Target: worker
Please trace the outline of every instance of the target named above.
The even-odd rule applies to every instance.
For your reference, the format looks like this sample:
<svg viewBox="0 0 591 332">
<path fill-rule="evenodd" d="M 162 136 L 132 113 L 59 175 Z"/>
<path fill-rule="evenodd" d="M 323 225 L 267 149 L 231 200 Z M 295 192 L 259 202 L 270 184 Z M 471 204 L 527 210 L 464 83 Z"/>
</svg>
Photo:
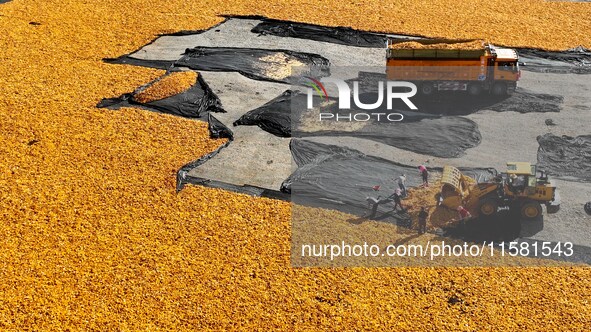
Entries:
<svg viewBox="0 0 591 332">
<path fill-rule="evenodd" d="M 418 215 L 418 225 L 419 227 L 418 232 L 419 234 L 423 234 L 427 231 L 426 230 L 427 219 L 429 215 L 425 207 L 421 207 L 421 210 Z"/>
<path fill-rule="evenodd" d="M 469 211 L 462 206 L 458 206 L 457 210 L 460 218 L 460 220 L 464 220 L 468 219 L 472 217 Z"/>
<path fill-rule="evenodd" d="M 401 203 L 402 192 L 398 187 L 395 191 L 395 193 L 390 197 L 393 199 L 394 203 L 394 207 L 393 211 L 396 211 L 398 206 L 399 206 L 402 211 L 404 212 L 405 210 Z"/>
<path fill-rule="evenodd" d="M 423 165 L 419 165 L 421 166 L 418 166 L 419 172 L 422 177 L 423 182 L 422 186 L 424 187 L 428 187 L 429 186 L 428 179 L 428 172 L 427 168 Z"/>
<path fill-rule="evenodd" d="M 402 193 L 402 197 L 406 197 L 407 195 L 407 190 L 405 184 L 406 178 L 405 174 L 401 174 L 397 179 L 398 185 Z"/>
<path fill-rule="evenodd" d="M 462 206 L 458 206 L 457 210 L 459 215 L 460 226 L 463 232 L 465 232 L 466 228 L 466 220 L 467 220 L 472 217 L 469 211 Z"/>
<path fill-rule="evenodd" d="M 525 177 L 522 175 L 518 175 L 520 176 L 516 176 L 513 180 L 513 182 L 512 186 L 514 187 L 517 192 L 522 192 L 525 188 Z"/>
</svg>

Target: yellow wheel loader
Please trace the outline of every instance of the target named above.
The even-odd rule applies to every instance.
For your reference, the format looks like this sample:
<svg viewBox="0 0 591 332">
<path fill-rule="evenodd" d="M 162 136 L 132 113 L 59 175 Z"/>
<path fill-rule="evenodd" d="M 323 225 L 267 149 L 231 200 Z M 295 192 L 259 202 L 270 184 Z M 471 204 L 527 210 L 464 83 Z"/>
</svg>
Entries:
<svg viewBox="0 0 591 332">
<path fill-rule="evenodd" d="M 490 216 L 496 213 L 498 209 L 506 207 L 514 211 L 519 211 L 522 217 L 528 219 L 538 218 L 542 213 L 541 203 L 546 205 L 547 213 L 556 213 L 560 206 L 560 198 L 555 186 L 548 178 L 544 172 L 540 172 L 540 176 L 537 176 L 536 166 L 526 162 L 508 162 L 507 171 L 498 175 L 491 181 L 477 183 L 471 178 L 462 174 L 457 168 L 450 166 L 444 166 L 441 180 L 442 186 L 440 196 L 440 204 L 451 209 L 457 209 L 459 205 L 467 209 L 474 216 Z"/>
</svg>

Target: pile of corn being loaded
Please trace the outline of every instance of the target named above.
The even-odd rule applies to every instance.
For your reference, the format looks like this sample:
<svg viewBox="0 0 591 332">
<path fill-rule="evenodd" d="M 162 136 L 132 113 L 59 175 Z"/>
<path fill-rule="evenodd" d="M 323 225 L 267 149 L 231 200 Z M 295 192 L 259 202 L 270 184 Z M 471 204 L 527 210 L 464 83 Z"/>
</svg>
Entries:
<svg viewBox="0 0 591 332">
<path fill-rule="evenodd" d="M 361 29 L 454 38 L 478 38 L 484 36 L 498 44 L 564 49 L 580 45 L 591 48 L 591 8 L 583 4 L 537 1 L 439 2 L 393 1 L 329 1 L 310 6 L 308 1 L 130 1 L 17 0 L 0 5 L 0 188 L 0 328 L 6 330 L 122 330 L 277 329 L 282 330 L 339 329 L 466 330 L 487 329 L 510 330 L 579 330 L 591 325 L 590 286 L 591 271 L 587 268 L 498 268 L 300 269 L 290 267 L 290 207 L 287 203 L 200 187 L 188 187 L 179 194 L 175 193 L 175 172 L 183 165 L 219 147 L 225 141 L 210 139 L 205 123 L 132 108 L 113 111 L 94 107 L 101 98 L 120 95 L 163 75 L 163 70 L 103 63 L 102 58 L 124 55 L 146 44 L 161 33 L 208 28 L 221 21 L 219 14 L 259 15 L 320 24 L 352 26 Z"/>
<path fill-rule="evenodd" d="M 439 205 L 438 197 L 441 188 L 441 184 L 437 178 L 435 181 L 431 181 L 429 187 L 410 188 L 408 191 L 408 195 L 403 201 L 405 207 L 409 206 L 407 210 L 413 222 L 413 228 L 418 228 L 418 215 L 421 210 L 421 206 L 425 208 L 429 214 L 427 221 L 427 229 L 432 231 L 437 229 L 456 225 L 459 219 L 457 211 Z"/>
</svg>

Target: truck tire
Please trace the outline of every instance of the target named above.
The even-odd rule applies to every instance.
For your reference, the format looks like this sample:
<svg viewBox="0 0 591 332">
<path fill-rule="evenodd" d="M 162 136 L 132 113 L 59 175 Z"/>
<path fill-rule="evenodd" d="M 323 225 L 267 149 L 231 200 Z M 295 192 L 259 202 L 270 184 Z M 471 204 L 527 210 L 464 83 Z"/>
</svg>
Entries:
<svg viewBox="0 0 591 332">
<path fill-rule="evenodd" d="M 521 206 L 520 210 L 521 216 L 525 219 L 530 220 L 535 219 L 542 215 L 542 209 L 541 204 L 535 201 L 531 200 L 529 201 L 525 201 Z"/>
<path fill-rule="evenodd" d="M 493 95 L 498 96 L 503 96 L 507 95 L 507 85 L 504 83 L 495 83 L 492 88 L 492 91 Z"/>
<path fill-rule="evenodd" d="M 479 205 L 479 211 L 480 215 L 487 216 L 487 217 L 493 215 L 497 212 L 499 205 L 498 201 L 492 198 L 490 198 L 482 201 Z"/>
<path fill-rule="evenodd" d="M 435 89 L 432 83 L 423 83 L 420 87 L 420 92 L 424 95 L 432 95 L 435 91 Z"/>
<path fill-rule="evenodd" d="M 470 84 L 468 87 L 468 91 L 470 95 L 475 96 L 477 96 L 481 94 L 483 89 L 482 90 L 482 86 L 479 84 Z"/>
<path fill-rule="evenodd" d="M 589 202 L 587 202 L 584 206 L 584 210 L 585 210 L 587 214 L 591 215 L 591 201 Z"/>
</svg>

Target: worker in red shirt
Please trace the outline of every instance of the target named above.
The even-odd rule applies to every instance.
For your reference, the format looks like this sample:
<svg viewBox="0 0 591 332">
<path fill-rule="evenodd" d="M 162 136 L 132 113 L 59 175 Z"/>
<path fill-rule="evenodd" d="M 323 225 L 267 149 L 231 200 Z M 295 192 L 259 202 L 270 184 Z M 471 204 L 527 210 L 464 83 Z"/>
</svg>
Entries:
<svg viewBox="0 0 591 332">
<path fill-rule="evenodd" d="M 460 218 L 459 220 L 461 221 L 465 221 L 465 220 L 470 218 L 472 217 L 469 211 L 462 206 L 458 206 L 457 210 Z"/>
<path fill-rule="evenodd" d="M 423 182 L 422 186 L 424 187 L 428 187 L 429 186 L 428 179 L 428 172 L 427 168 L 423 165 L 419 165 L 421 166 L 418 166 L 419 172 L 422 177 Z"/>
<path fill-rule="evenodd" d="M 463 231 L 461 232 L 466 232 L 466 221 L 472 217 L 472 216 L 469 211 L 462 206 L 458 206 L 457 210 L 459 217 L 460 225 L 460 229 Z"/>
</svg>

